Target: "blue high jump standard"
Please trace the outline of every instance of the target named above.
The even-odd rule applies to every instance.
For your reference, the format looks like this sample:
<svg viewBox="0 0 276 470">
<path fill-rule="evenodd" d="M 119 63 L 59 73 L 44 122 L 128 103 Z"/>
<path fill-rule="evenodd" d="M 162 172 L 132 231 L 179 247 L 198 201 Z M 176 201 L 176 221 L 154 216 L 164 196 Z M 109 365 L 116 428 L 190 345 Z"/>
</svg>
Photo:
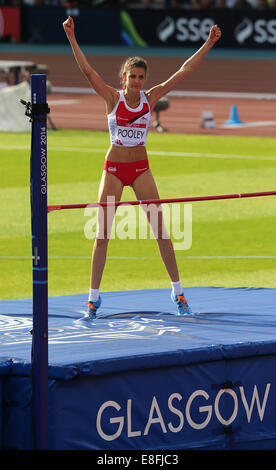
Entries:
<svg viewBox="0 0 276 470">
<path fill-rule="evenodd" d="M 103 450 L 142 449 L 172 450 L 179 449 L 276 449 L 276 402 L 275 398 L 276 376 L 276 289 L 254 288 L 188 287 L 185 292 L 194 313 L 186 316 L 178 316 L 170 299 L 169 289 L 110 292 L 102 293 L 103 302 L 97 318 L 93 322 L 84 321 L 86 294 L 49 298 L 49 370 L 48 381 L 49 403 L 49 449 L 74 450 L 92 449 Z M 0 301 L 0 379 L 2 383 L 2 411 L 3 415 L 2 440 L 4 449 L 33 449 L 30 389 L 31 385 L 30 328 L 32 324 L 32 299 Z"/>
<path fill-rule="evenodd" d="M 32 74 L 31 79 L 31 102 L 30 115 L 32 123 L 32 137 L 30 166 L 31 170 L 30 179 L 32 248 L 33 295 L 32 349 L 32 398 L 35 448 L 43 450 L 48 448 L 48 328 L 48 265 L 47 236 L 47 115 L 48 107 L 46 101 L 46 74 Z"/>
</svg>

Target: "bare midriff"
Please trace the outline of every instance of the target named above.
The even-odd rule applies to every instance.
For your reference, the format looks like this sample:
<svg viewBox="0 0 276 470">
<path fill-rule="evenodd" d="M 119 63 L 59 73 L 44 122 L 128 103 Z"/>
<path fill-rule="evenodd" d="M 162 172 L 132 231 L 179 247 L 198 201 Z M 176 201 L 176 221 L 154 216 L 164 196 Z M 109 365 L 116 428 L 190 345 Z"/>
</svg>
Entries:
<svg viewBox="0 0 276 470">
<path fill-rule="evenodd" d="M 147 158 L 147 152 L 145 146 L 125 147 L 111 145 L 106 155 L 106 159 L 110 161 L 117 162 L 131 162 L 135 161 L 144 160 Z"/>
</svg>

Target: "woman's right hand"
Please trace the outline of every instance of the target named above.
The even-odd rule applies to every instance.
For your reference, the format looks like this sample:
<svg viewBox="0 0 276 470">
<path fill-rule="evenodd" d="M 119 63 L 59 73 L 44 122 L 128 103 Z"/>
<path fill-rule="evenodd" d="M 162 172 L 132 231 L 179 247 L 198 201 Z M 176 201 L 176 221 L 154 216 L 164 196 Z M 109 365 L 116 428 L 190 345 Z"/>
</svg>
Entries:
<svg viewBox="0 0 276 470">
<path fill-rule="evenodd" d="M 69 16 L 67 20 L 63 22 L 63 27 L 65 32 L 69 39 L 70 38 L 74 36 L 74 23 L 73 19 Z"/>
</svg>

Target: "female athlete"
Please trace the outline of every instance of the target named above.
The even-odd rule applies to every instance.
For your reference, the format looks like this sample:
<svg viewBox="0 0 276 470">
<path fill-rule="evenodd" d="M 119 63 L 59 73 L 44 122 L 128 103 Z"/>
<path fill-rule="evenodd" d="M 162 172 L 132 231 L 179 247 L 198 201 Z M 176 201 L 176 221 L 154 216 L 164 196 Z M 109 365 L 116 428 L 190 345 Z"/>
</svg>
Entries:
<svg viewBox="0 0 276 470">
<path fill-rule="evenodd" d="M 99 202 L 106 202 L 108 197 L 113 197 L 115 201 L 120 201 L 124 186 L 128 185 L 132 187 L 138 200 L 159 199 L 158 191 L 149 166 L 145 145 L 150 123 L 151 112 L 158 100 L 174 88 L 188 75 L 193 72 L 221 36 L 220 28 L 216 25 L 212 26 L 207 40 L 198 51 L 187 60 L 168 80 L 153 87 L 147 91 L 143 91 L 147 74 L 147 64 L 145 60 L 139 57 L 132 57 L 126 60 L 121 70 L 121 77 L 123 84 L 123 89 L 119 91 L 105 83 L 98 73 L 91 67 L 79 46 L 75 36 L 73 19 L 69 15 L 63 26 L 79 68 L 95 91 L 105 101 L 111 144 L 105 159 L 104 168 L 99 189 Z M 178 314 L 183 315 L 192 311 L 185 298 L 179 275 L 176 259 L 172 243 L 164 228 L 161 206 L 159 204 L 157 221 L 155 225 L 150 213 L 146 212 L 147 217 L 157 241 L 161 256 L 171 281 L 172 288 L 171 297 L 177 306 Z M 92 254 L 91 271 L 91 281 L 88 302 L 88 318 L 92 320 L 101 304 L 100 285 L 105 264 L 108 244 L 112 221 L 107 215 L 106 206 L 103 211 L 104 217 L 98 217 L 98 228 Z"/>
</svg>

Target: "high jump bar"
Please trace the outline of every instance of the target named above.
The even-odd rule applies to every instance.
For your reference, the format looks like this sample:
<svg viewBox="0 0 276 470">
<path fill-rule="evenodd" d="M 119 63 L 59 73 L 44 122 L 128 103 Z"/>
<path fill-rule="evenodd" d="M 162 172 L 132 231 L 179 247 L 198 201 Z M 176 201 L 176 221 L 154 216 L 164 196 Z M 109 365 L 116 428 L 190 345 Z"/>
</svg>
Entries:
<svg viewBox="0 0 276 470">
<path fill-rule="evenodd" d="M 195 196 L 178 198 L 158 199 L 139 200 L 131 201 L 125 201 L 103 202 L 92 203 L 70 204 L 48 205 L 47 208 L 47 213 L 60 210 L 73 209 L 79 209 L 89 207 L 105 207 L 110 206 L 133 205 L 143 205 L 168 203 L 193 202 L 198 201 L 219 200 L 228 199 L 245 198 L 267 196 L 271 196 L 276 195 L 276 191 L 267 191 L 263 192 L 240 193 L 228 194 L 217 195 L 203 196 Z"/>
</svg>

